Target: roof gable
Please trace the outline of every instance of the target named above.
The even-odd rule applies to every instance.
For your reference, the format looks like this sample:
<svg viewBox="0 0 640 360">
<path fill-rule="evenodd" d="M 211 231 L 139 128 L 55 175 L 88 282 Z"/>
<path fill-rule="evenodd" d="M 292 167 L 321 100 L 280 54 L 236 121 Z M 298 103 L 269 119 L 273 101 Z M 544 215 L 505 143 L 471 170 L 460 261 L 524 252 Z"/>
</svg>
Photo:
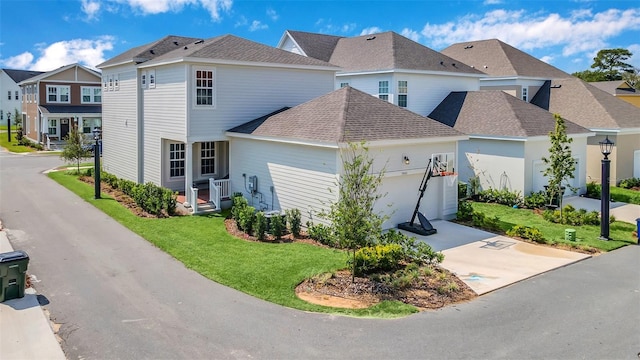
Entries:
<svg viewBox="0 0 640 360">
<path fill-rule="evenodd" d="M 626 82 L 627 81 L 622 80 L 610 81 L 590 82 L 588 83 L 604 91 L 613 95 L 634 95 L 636 94 L 640 95 L 640 93 Z"/>
<path fill-rule="evenodd" d="M 552 113 L 521 100 L 500 90 L 484 90 L 482 91 L 460 92 L 452 92 L 436 107 L 429 117 L 468 135 L 476 135 L 524 138 L 538 136 L 545 136 L 555 129 L 555 119 Z M 566 121 L 568 134 L 588 133 L 588 130 L 570 121 Z"/>
<path fill-rule="evenodd" d="M 16 84 L 33 77 L 34 77 L 44 73 L 40 71 L 20 70 L 6 69 L 2 69 Z"/>
<path fill-rule="evenodd" d="M 324 61 L 329 62 L 332 54 L 339 40 L 344 37 L 298 31 L 287 30 L 284 35 L 287 36 L 296 43 L 301 50 L 308 56 L 314 58 Z M 279 45 L 279 46 L 283 44 L 282 40 Z"/>
<path fill-rule="evenodd" d="M 78 71 L 84 72 L 90 76 L 88 77 L 95 77 L 94 82 L 100 82 L 101 77 L 100 73 L 94 70 L 84 66 L 77 63 L 66 65 L 57 69 L 47 72 L 42 73 L 36 76 L 24 80 L 21 84 L 26 83 L 32 83 L 45 80 L 52 79 L 52 81 L 65 81 L 84 82 L 88 81 L 85 79 L 80 79 L 78 75 Z M 66 78 L 71 74 L 72 79 Z M 75 72 L 69 70 L 73 70 L 75 67 Z M 85 78 L 84 75 L 80 77 Z"/>
<path fill-rule="evenodd" d="M 303 66 L 329 67 L 334 68 L 330 64 L 320 60 L 303 56 L 248 40 L 232 35 L 224 35 L 208 39 L 196 41 L 157 57 L 150 61 L 144 64 L 145 66 L 168 62 L 199 59 L 206 59 L 214 61 L 264 63 Z"/>
<path fill-rule="evenodd" d="M 290 109 L 282 109 L 272 114 L 262 117 L 244 125 L 234 128 L 228 131 L 268 137 L 285 138 L 335 143 L 366 141 L 413 139 L 462 136 L 459 132 L 435 121 L 409 111 L 350 87 L 345 87 Z"/>
<path fill-rule="evenodd" d="M 482 71 L 488 75 L 497 76 L 519 76 L 550 79 L 571 77 L 572 76 L 520 50 L 497 39 L 484 40 L 474 41 L 453 44 L 441 51 L 442 53 Z"/>
</svg>

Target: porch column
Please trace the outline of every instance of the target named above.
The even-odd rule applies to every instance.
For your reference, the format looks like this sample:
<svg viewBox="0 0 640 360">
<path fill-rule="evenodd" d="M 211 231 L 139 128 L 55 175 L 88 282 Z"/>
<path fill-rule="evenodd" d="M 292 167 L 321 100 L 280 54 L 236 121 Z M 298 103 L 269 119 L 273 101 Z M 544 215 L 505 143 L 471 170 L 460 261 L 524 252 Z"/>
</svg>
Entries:
<svg viewBox="0 0 640 360">
<path fill-rule="evenodd" d="M 185 196 L 186 200 L 189 204 L 193 204 L 198 199 L 191 199 L 192 195 L 190 190 L 193 183 L 193 142 L 187 142 L 185 146 Z"/>
</svg>

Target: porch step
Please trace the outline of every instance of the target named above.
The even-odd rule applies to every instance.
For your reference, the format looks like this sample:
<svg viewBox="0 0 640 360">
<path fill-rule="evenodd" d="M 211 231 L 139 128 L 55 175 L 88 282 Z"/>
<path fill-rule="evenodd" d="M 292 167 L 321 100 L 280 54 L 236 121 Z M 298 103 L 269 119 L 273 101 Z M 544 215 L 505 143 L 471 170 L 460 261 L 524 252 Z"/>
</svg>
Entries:
<svg viewBox="0 0 640 360">
<path fill-rule="evenodd" d="M 215 213 L 220 212 L 220 209 L 216 210 L 213 204 L 208 202 L 206 203 L 202 203 L 198 204 L 198 209 L 197 214 L 211 213 Z M 193 207 L 189 209 L 193 214 Z"/>
</svg>

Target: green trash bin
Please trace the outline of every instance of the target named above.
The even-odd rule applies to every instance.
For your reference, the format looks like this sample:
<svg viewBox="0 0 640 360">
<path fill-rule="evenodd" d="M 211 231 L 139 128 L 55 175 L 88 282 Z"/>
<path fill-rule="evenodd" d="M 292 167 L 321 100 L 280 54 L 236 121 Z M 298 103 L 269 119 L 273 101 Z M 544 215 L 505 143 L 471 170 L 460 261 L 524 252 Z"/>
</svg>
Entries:
<svg viewBox="0 0 640 360">
<path fill-rule="evenodd" d="M 568 241 L 576 241 L 576 230 L 572 229 L 565 229 L 565 240 Z"/>
<path fill-rule="evenodd" d="M 26 252 L 22 251 L 14 251 L 12 252 L 0 253 L 0 302 L 24 297 L 26 282 L 26 274 L 29 258 Z"/>
</svg>

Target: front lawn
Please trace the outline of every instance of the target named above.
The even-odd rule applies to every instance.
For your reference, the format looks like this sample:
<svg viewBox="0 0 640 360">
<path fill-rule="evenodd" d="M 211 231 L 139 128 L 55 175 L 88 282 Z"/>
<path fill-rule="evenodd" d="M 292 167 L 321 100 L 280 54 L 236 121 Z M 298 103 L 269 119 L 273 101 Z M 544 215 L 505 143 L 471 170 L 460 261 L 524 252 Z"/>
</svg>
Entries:
<svg viewBox="0 0 640 360">
<path fill-rule="evenodd" d="M 27 146 L 18 145 L 18 140 L 17 142 L 16 134 L 12 132 L 11 137 L 11 142 L 8 141 L 8 134 L 5 132 L 0 132 L 0 146 L 12 152 L 17 153 L 22 153 L 33 152 L 36 150 Z"/>
<path fill-rule="evenodd" d="M 49 173 L 50 177 L 125 226 L 183 263 L 189 268 L 212 280 L 254 296 L 277 304 L 302 310 L 359 316 L 388 318 L 404 316 L 416 312 L 417 308 L 398 302 L 383 302 L 367 309 L 341 309 L 314 305 L 299 299 L 295 294 L 294 288 L 305 279 L 317 274 L 332 272 L 344 268 L 347 256 L 344 252 L 301 243 L 285 243 L 273 244 L 247 241 L 236 238 L 227 233 L 224 223 L 225 215 L 193 216 L 174 217 L 162 219 L 137 217 L 113 199 L 103 195 L 103 199 L 93 200 L 93 186 L 82 182 L 74 176 L 61 171 Z"/>
<path fill-rule="evenodd" d="M 604 241 L 599 239 L 600 233 L 600 226 L 588 225 L 577 226 L 558 224 L 547 221 L 540 215 L 535 213 L 533 210 L 512 208 L 508 206 L 490 203 L 485 203 L 473 202 L 472 204 L 474 211 L 481 212 L 485 214 L 489 219 L 498 216 L 500 229 L 505 232 L 518 224 L 536 228 L 541 231 L 545 239 L 570 246 L 575 246 L 579 245 L 592 247 L 604 251 L 610 251 L 637 242 L 631 233 L 636 229 L 633 224 L 617 221 L 610 224 L 610 236 L 612 240 Z M 576 229 L 576 241 L 574 242 L 565 240 L 565 229 Z"/>
</svg>

